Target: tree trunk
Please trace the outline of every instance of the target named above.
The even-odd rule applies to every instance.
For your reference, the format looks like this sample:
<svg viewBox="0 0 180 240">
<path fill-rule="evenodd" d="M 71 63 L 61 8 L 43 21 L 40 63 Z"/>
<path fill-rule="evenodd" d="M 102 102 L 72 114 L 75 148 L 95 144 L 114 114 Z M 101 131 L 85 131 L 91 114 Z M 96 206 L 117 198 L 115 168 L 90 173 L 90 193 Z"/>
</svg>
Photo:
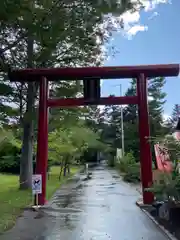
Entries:
<svg viewBox="0 0 180 240">
<path fill-rule="evenodd" d="M 68 175 L 70 175 L 70 164 L 67 165 Z"/>
<path fill-rule="evenodd" d="M 64 167 L 63 172 L 63 176 L 66 177 L 67 168 L 67 164 L 65 164 Z"/>
<path fill-rule="evenodd" d="M 59 182 L 60 180 L 62 175 L 63 169 L 63 165 L 64 167 L 63 162 L 63 160 L 61 163 L 59 176 Z"/>
<path fill-rule="evenodd" d="M 33 127 L 34 106 L 35 92 L 34 83 L 29 82 L 28 84 L 27 97 L 27 101 L 26 112 L 24 116 L 23 123 L 23 135 L 22 152 L 20 162 L 20 179 L 19 177 L 20 183 L 20 189 L 26 189 L 31 188 L 31 182 L 33 170 L 32 164 L 33 156 Z M 27 66 L 28 68 L 32 68 L 33 64 L 33 46 L 34 40 L 30 37 L 28 37 L 27 44 Z"/>
</svg>

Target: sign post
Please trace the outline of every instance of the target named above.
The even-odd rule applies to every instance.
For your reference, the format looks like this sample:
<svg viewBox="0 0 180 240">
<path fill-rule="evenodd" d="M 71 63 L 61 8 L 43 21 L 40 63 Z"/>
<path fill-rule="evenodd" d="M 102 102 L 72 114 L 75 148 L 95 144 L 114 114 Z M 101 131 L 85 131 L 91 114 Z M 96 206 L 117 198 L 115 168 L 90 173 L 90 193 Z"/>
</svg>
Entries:
<svg viewBox="0 0 180 240">
<path fill-rule="evenodd" d="M 38 198 L 38 194 L 42 194 L 42 175 L 40 174 L 34 174 L 36 175 L 32 175 L 32 192 L 35 197 L 35 205 L 36 203 L 35 207 L 39 207 Z"/>
</svg>

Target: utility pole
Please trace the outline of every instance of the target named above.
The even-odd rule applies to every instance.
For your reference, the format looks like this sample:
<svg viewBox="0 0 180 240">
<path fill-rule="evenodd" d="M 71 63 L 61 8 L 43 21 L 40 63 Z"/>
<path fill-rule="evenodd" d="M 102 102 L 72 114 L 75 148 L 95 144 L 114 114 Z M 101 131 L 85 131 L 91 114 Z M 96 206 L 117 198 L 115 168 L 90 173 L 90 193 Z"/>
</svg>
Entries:
<svg viewBox="0 0 180 240">
<path fill-rule="evenodd" d="M 121 133 L 122 147 L 122 157 L 124 157 L 124 130 L 123 115 L 123 108 L 121 104 Z M 120 96 L 122 96 L 122 85 L 121 84 L 119 85 L 120 89 Z"/>
<path fill-rule="evenodd" d="M 124 128 L 123 113 L 123 108 L 121 104 L 121 110 L 120 108 L 121 114 L 121 143 L 122 153 L 122 157 L 124 157 L 125 150 L 124 143 Z M 121 97 L 122 95 L 122 85 L 120 84 L 118 85 L 114 85 L 114 87 L 117 86 L 115 87 L 119 86 L 119 87 L 120 93 L 119 91 Z"/>
</svg>

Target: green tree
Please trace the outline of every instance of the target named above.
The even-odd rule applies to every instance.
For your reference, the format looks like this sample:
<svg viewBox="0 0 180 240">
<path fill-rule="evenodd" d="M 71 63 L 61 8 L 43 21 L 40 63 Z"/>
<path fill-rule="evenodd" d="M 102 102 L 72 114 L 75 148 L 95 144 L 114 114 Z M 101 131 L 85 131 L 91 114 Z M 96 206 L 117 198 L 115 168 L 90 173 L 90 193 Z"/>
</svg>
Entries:
<svg viewBox="0 0 180 240">
<path fill-rule="evenodd" d="M 173 133 L 174 132 L 176 127 L 178 123 L 179 117 L 179 112 L 180 114 L 179 109 L 179 105 L 177 104 L 175 104 L 173 108 L 171 116 L 166 120 L 164 124 L 167 129 L 167 130 L 169 133 Z"/>
<path fill-rule="evenodd" d="M 162 136 L 166 133 L 166 129 L 163 125 L 163 121 L 162 117 L 163 111 L 163 106 L 165 102 L 165 98 L 166 94 L 163 91 L 163 87 L 165 83 L 165 79 L 160 77 L 158 78 L 150 79 L 148 80 L 149 112 L 150 128 L 151 132 L 151 136 L 155 137 L 158 136 Z M 139 157 L 139 141 L 138 118 L 138 109 L 136 105 L 128 105 L 123 108 L 124 131 L 125 151 L 126 152 L 132 151 L 137 161 L 138 161 Z M 107 139 L 111 136 L 111 140 L 112 146 L 115 150 L 117 147 L 121 147 L 121 133 L 120 124 L 121 118 L 120 111 L 119 107 L 111 106 L 103 113 L 106 115 L 106 119 L 108 119 L 108 126 L 103 130 L 105 131 L 103 135 Z M 132 80 L 131 85 L 127 90 L 125 96 L 131 96 L 136 95 L 136 80 Z M 153 151 L 153 145 L 151 150 Z"/>
<path fill-rule="evenodd" d="M 14 2 L 5 0 L 1 6 L 0 14 L 1 18 L 0 51 L 0 59 L 1 69 L 6 73 L 10 68 L 21 68 L 66 66 L 73 67 L 78 66 L 97 65 L 101 63 L 102 57 L 101 47 L 109 38 L 111 32 L 115 30 L 112 23 L 111 18 L 108 13 L 116 14 L 120 15 L 127 10 L 132 9 L 136 7 L 140 8 L 139 1 L 136 1 L 132 4 L 130 0 L 121 1 L 121 5 L 118 1 L 112 1 L 110 5 L 102 1 L 95 2 L 93 1 L 83 1 L 79 0 L 75 1 L 17 1 Z M 1 79 L 2 84 L 12 87 L 13 92 L 11 96 L 11 103 L 16 104 L 16 110 L 20 112 L 16 117 L 23 129 L 20 181 L 20 186 L 24 189 L 31 186 L 32 163 L 32 158 L 34 138 L 34 121 L 36 118 L 36 114 L 35 110 L 38 90 L 38 83 L 21 83 L 11 84 L 3 72 Z M 122 21 L 116 22 L 121 29 L 122 25 Z M 7 94 L 4 94 L 7 99 Z"/>
<path fill-rule="evenodd" d="M 161 77 L 157 77 L 150 80 L 149 79 L 149 84 L 148 89 L 149 95 L 152 99 L 149 102 L 149 109 L 150 125 L 151 135 L 155 137 L 156 136 L 161 136 L 165 134 L 165 129 L 163 125 L 163 116 L 162 116 L 164 111 L 163 107 L 166 101 L 165 99 L 166 95 L 167 94 L 163 91 L 163 87 L 165 84 L 165 79 Z"/>
<path fill-rule="evenodd" d="M 86 127 L 83 122 L 82 122 L 74 126 L 72 126 L 68 128 L 60 128 L 53 131 L 49 134 L 49 157 L 50 161 L 54 161 L 56 164 L 58 161 L 61 166 L 61 170 L 60 173 L 62 173 L 64 167 L 65 172 L 63 173 L 66 173 L 66 169 L 70 169 L 70 164 L 74 163 L 75 160 L 80 160 L 81 156 L 83 156 L 84 152 L 91 148 L 98 149 L 102 149 L 103 145 L 99 142 L 99 138 L 98 134 L 94 132 L 89 128 Z M 78 134 L 78 139 L 77 137 Z"/>
</svg>

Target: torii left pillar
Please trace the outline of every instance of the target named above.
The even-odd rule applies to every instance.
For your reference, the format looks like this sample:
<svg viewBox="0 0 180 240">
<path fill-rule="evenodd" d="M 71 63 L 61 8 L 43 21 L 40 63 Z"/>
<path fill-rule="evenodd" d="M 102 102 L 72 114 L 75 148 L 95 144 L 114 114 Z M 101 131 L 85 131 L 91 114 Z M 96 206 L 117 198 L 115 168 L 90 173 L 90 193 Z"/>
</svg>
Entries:
<svg viewBox="0 0 180 240">
<path fill-rule="evenodd" d="M 39 107 L 38 126 L 38 134 L 37 149 L 36 168 L 36 174 L 41 174 L 42 176 L 42 194 L 38 194 L 38 204 L 43 206 L 46 202 L 46 180 L 48 160 L 48 103 L 47 105 L 48 99 L 48 80 L 44 77 L 42 77 L 40 81 L 39 92 Z"/>
</svg>

